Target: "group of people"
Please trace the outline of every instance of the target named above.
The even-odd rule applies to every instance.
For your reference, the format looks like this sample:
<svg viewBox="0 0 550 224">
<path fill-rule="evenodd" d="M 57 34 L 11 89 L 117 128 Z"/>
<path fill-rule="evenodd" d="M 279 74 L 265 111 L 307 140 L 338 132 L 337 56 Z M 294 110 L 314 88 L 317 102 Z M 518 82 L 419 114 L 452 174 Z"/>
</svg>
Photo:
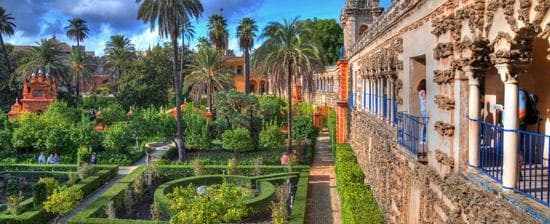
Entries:
<svg viewBox="0 0 550 224">
<path fill-rule="evenodd" d="M 45 153 L 42 152 L 39 156 L 38 159 L 39 164 L 59 164 L 60 162 L 60 158 L 58 154 L 57 153 L 51 154 L 46 158 Z"/>
<path fill-rule="evenodd" d="M 38 163 L 41 164 L 60 164 L 60 158 L 58 154 L 57 153 L 51 154 L 46 158 L 45 153 L 42 152 L 39 156 L 38 159 Z M 91 157 L 90 159 L 90 163 L 92 164 L 96 164 L 98 160 L 96 153 L 94 152 Z"/>
</svg>

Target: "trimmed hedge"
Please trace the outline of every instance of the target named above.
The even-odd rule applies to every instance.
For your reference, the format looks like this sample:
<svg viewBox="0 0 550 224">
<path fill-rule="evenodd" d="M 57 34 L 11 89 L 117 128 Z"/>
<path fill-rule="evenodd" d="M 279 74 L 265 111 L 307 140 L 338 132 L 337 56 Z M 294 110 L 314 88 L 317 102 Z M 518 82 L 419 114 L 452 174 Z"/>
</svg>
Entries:
<svg viewBox="0 0 550 224">
<path fill-rule="evenodd" d="M 41 224 L 46 223 L 54 217 L 54 215 L 45 211 L 45 210 L 41 208 L 37 210 L 33 209 L 31 210 L 33 203 L 33 198 L 29 198 L 21 203 L 21 206 L 28 209 L 22 213 L 16 216 L 9 214 L 0 214 L 0 224 Z M 70 187 L 81 189 L 85 196 L 91 193 L 110 180 L 118 174 L 118 166 L 110 166 L 104 165 L 102 166 L 95 166 L 97 170 L 94 175 L 90 176 L 74 185 Z M 54 170 L 69 171 L 76 170 L 76 165 L 1 165 L 0 168 L 10 170 L 16 170 L 20 172 L 24 171 L 28 172 L 33 170 L 42 171 L 46 169 Z M 61 173 L 60 171 L 55 173 Z"/>
<path fill-rule="evenodd" d="M 384 218 L 378 206 L 371 189 L 370 186 L 363 184 L 364 179 L 365 177 L 349 144 L 337 144 L 335 149 L 336 153 L 335 166 L 336 174 L 337 188 L 341 201 L 341 215 L 343 223 L 347 224 L 350 223 L 385 223 Z"/>
<path fill-rule="evenodd" d="M 247 187 L 251 187 L 254 180 L 252 178 L 243 176 L 213 175 L 209 175 L 205 176 L 199 176 L 183 178 L 164 183 L 157 188 L 154 193 L 154 201 L 158 203 L 162 212 L 165 214 L 169 214 L 170 201 L 167 196 L 167 194 L 173 191 L 175 187 L 183 186 L 187 186 L 190 184 L 194 184 L 195 186 L 219 184 L 226 180 L 231 183 L 239 185 L 243 185 Z M 245 201 L 245 204 L 253 211 L 261 211 L 267 207 L 273 198 L 275 192 L 275 188 L 271 182 L 260 180 L 259 184 L 260 194 L 252 199 Z M 285 178 L 289 178 L 288 174 Z"/>
<path fill-rule="evenodd" d="M 298 172 L 287 173 L 287 167 L 279 166 L 261 166 L 262 173 L 269 173 L 269 175 L 257 176 L 252 176 L 255 170 L 255 166 L 238 166 L 238 174 L 248 176 L 249 183 L 259 185 L 263 193 L 251 200 L 250 202 L 259 207 L 266 207 L 270 204 L 273 194 L 268 192 L 274 192 L 276 187 L 272 184 L 278 184 L 289 178 L 297 180 L 298 184 L 293 207 L 291 213 L 291 218 L 290 223 L 296 224 L 300 224 L 304 223 L 305 217 L 305 210 L 307 201 L 309 166 L 293 166 L 293 170 Z M 142 174 L 145 170 L 144 167 L 140 167 L 117 183 L 86 208 L 80 212 L 67 223 L 72 224 L 151 224 L 155 223 L 165 224 L 169 222 L 165 221 L 139 220 L 119 219 L 97 218 L 97 216 L 102 216 L 106 205 L 110 201 L 122 200 L 124 189 L 133 183 L 137 176 Z M 160 165 L 160 181 L 167 181 L 177 179 L 175 178 L 189 177 L 193 175 L 192 166 L 170 165 Z M 210 175 L 222 174 L 228 168 L 225 166 L 211 165 L 205 167 L 206 173 Z"/>
</svg>

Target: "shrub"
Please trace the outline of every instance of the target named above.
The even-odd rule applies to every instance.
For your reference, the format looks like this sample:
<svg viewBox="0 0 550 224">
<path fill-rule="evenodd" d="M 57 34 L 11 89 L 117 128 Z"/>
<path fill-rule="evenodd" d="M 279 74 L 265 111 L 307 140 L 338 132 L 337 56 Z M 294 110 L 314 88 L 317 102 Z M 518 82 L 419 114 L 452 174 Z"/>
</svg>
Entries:
<svg viewBox="0 0 550 224">
<path fill-rule="evenodd" d="M 182 114 L 185 128 L 184 132 L 186 137 L 185 140 L 186 149 L 201 150 L 209 149 L 211 140 L 211 137 L 209 129 L 209 123 L 207 119 L 200 113 L 195 111 L 191 103 Z"/>
<path fill-rule="evenodd" d="M 282 99 L 278 97 L 274 96 L 263 96 L 258 99 L 259 104 L 260 112 L 266 121 L 273 121 L 278 123 L 281 120 L 283 120 L 283 116 L 285 112 L 286 102 Z"/>
<path fill-rule="evenodd" d="M 340 196 L 341 202 L 342 219 L 344 223 L 384 223 L 384 218 L 378 206 L 369 185 L 362 184 L 365 177 L 361 169 L 358 164 L 356 159 L 350 146 L 346 144 L 347 145 L 336 145 L 336 156 L 335 165 L 337 186 L 337 190 Z"/>
<path fill-rule="evenodd" d="M 133 193 L 134 191 L 136 197 L 139 198 L 143 195 L 145 190 L 144 188 L 144 184 L 143 175 L 138 175 L 132 184 L 133 189 Z"/>
<path fill-rule="evenodd" d="M 272 202 L 271 206 L 273 223 L 276 224 L 284 224 L 288 223 L 289 216 L 288 205 L 289 196 L 288 191 L 289 193 L 289 188 L 288 184 L 284 184 L 280 186 L 279 186 L 276 191 L 276 200 Z"/>
<path fill-rule="evenodd" d="M 124 191 L 124 196 L 123 201 L 125 210 L 127 214 L 129 214 L 133 213 L 134 200 L 133 193 L 130 187 L 128 185 Z"/>
<path fill-rule="evenodd" d="M 107 215 L 108 219 L 116 219 L 116 208 L 114 202 L 115 201 L 109 201 L 106 206 L 105 209 L 105 214 Z"/>
<path fill-rule="evenodd" d="M 259 136 L 260 146 L 263 148 L 268 149 L 272 149 L 281 148 L 285 143 L 285 134 L 281 131 L 279 127 L 275 125 L 269 125 L 260 132 L 260 138 Z"/>
<path fill-rule="evenodd" d="M 311 142 L 316 135 L 318 130 L 317 129 L 314 125 L 310 116 L 300 116 L 293 119 L 292 134 L 292 138 L 296 141 L 300 141 Z"/>
<path fill-rule="evenodd" d="M 205 171 L 203 161 L 199 159 L 195 159 L 192 161 L 192 165 L 193 173 L 195 176 L 201 176 L 205 174 Z"/>
<path fill-rule="evenodd" d="M 126 152 L 127 148 L 132 145 L 134 137 L 130 131 L 128 125 L 122 122 L 116 123 L 105 131 L 104 136 L 103 143 L 106 148 L 113 151 L 117 152 L 122 153 Z"/>
<path fill-rule="evenodd" d="M 35 207 L 41 207 L 44 201 L 46 201 L 48 195 L 48 187 L 46 183 L 39 183 L 41 182 L 34 184 L 33 189 L 33 202 Z"/>
<path fill-rule="evenodd" d="M 80 178 L 82 180 L 94 174 L 94 169 L 93 165 L 89 164 L 85 162 L 86 163 L 82 163 L 78 169 L 78 174 Z"/>
<path fill-rule="evenodd" d="M 254 148 L 250 133 L 248 129 L 242 128 L 237 128 L 233 130 L 227 130 L 223 133 L 222 138 L 223 143 L 223 148 L 235 152 L 243 152 L 252 151 Z"/>
<path fill-rule="evenodd" d="M 20 214 L 21 210 L 22 210 L 21 205 L 20 205 L 24 198 L 24 197 L 21 191 L 20 191 L 18 195 L 13 195 L 8 197 L 7 200 L 7 209 L 12 215 L 16 215 Z"/>
<path fill-rule="evenodd" d="M 236 158 L 231 158 L 233 159 L 229 159 L 227 165 L 227 174 L 230 175 L 236 175 L 238 174 L 238 170 L 239 162 Z"/>
<path fill-rule="evenodd" d="M 238 186 L 229 184 L 224 182 L 216 190 L 217 185 L 213 185 L 208 189 L 206 194 L 199 194 L 194 186 L 191 184 L 187 187 L 176 187 L 173 192 L 168 195 L 171 201 L 170 208 L 174 214 L 171 218 L 170 223 L 224 223 L 235 222 L 240 220 L 248 215 L 249 211 L 245 203 L 246 200 L 253 197 L 250 191 L 244 190 Z M 211 200 L 215 198 L 218 200 Z"/>
<path fill-rule="evenodd" d="M 57 189 L 50 195 L 49 195 L 47 200 L 44 204 L 44 208 L 46 211 L 57 215 L 56 222 L 58 221 L 61 216 L 67 215 L 74 210 L 80 201 L 83 197 L 83 193 L 82 190 L 72 187 L 62 190 Z"/>
<path fill-rule="evenodd" d="M 70 187 L 71 186 L 77 183 L 78 179 L 79 178 L 77 173 L 73 172 L 70 172 L 68 175 L 68 179 L 67 183 Z"/>
<path fill-rule="evenodd" d="M 99 121 L 103 122 L 106 125 L 111 125 L 117 122 L 126 120 L 126 113 L 125 111 L 120 105 L 116 104 L 110 104 L 110 105 L 102 109 L 99 116 Z"/>
<path fill-rule="evenodd" d="M 161 214 L 160 206 L 158 202 L 154 202 L 151 206 L 150 209 L 151 220 L 156 221 L 160 220 L 161 216 L 162 212 Z"/>
<path fill-rule="evenodd" d="M 46 185 L 47 195 L 49 195 L 53 193 L 58 187 L 58 182 L 55 178 L 51 177 L 43 177 L 42 179 L 41 177 L 37 183 L 43 183 Z"/>
</svg>

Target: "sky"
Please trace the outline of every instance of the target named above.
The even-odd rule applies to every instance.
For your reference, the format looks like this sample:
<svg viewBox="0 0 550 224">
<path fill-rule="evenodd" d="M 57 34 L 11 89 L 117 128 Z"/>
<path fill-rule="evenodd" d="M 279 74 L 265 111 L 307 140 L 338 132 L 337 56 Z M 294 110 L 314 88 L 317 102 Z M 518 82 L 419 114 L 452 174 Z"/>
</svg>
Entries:
<svg viewBox="0 0 550 224">
<path fill-rule="evenodd" d="M 35 45 L 40 39 L 49 38 L 55 35 L 57 39 L 72 44 L 76 44 L 71 40 L 66 39 L 64 27 L 68 24 L 69 19 L 76 17 L 86 20 L 90 29 L 89 38 L 84 41 L 87 50 L 95 51 L 96 55 L 103 55 L 106 41 L 113 35 L 122 34 L 128 37 L 136 47 L 137 50 L 144 50 L 149 47 L 167 41 L 158 36 L 156 30 L 151 31 L 150 26 L 137 19 L 137 12 L 140 5 L 134 0 L 0 0 L 0 6 L 4 7 L 15 19 L 16 31 L 13 36 L 5 38 L 6 42 L 16 45 Z M 196 35 L 190 46 L 195 46 L 197 37 L 207 36 L 207 17 L 214 13 L 219 13 L 223 8 L 223 14 L 228 21 L 228 29 L 230 34 L 229 43 L 229 48 L 240 54 L 236 32 L 236 28 L 240 19 L 244 17 L 251 17 L 256 20 L 260 30 L 269 22 L 298 17 L 303 19 L 316 17 L 322 19 L 335 19 L 339 21 L 340 12 L 345 2 L 344 0 L 201 0 L 205 10 L 201 18 L 194 22 Z M 391 0 L 381 0 L 381 6 L 387 6 Z M 262 42 L 257 40 L 256 47 Z"/>
</svg>

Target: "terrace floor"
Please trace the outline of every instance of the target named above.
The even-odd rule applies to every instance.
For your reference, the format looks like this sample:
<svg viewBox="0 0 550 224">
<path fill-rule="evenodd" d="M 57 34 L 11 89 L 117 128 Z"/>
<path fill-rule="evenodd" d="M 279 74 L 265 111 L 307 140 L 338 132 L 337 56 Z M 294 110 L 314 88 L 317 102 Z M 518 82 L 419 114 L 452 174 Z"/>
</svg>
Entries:
<svg viewBox="0 0 550 224">
<path fill-rule="evenodd" d="M 336 177 L 334 169 L 334 163 L 331 146 L 327 132 L 321 132 L 317 140 L 313 157 L 313 161 L 310 169 L 308 193 L 306 223 L 311 223 L 320 224 L 329 223 L 340 224 L 340 201 L 337 194 L 336 187 Z"/>
</svg>

